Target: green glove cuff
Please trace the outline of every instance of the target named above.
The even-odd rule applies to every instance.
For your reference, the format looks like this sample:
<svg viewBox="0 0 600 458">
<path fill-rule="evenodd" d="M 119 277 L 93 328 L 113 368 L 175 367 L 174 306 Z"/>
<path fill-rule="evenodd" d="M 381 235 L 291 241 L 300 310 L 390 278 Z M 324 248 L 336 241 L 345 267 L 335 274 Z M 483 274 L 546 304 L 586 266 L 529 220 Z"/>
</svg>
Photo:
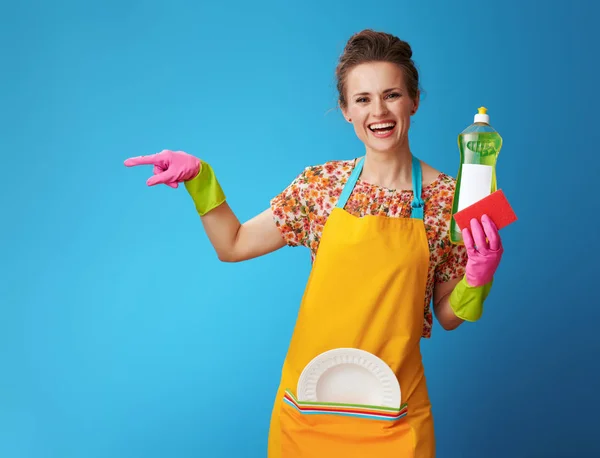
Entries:
<svg viewBox="0 0 600 458">
<path fill-rule="evenodd" d="M 223 191 L 215 176 L 214 172 L 210 165 L 201 160 L 201 165 L 199 173 L 192 179 L 184 183 L 186 189 L 194 202 L 197 212 L 202 216 L 222 204 L 226 199 Z"/>
<path fill-rule="evenodd" d="M 481 318 L 483 311 L 483 304 L 489 293 L 493 282 L 493 280 L 486 284 L 481 286 L 473 287 L 468 284 L 464 276 L 451 293 L 449 301 L 451 307 L 457 317 L 466 321 L 475 322 Z"/>
</svg>

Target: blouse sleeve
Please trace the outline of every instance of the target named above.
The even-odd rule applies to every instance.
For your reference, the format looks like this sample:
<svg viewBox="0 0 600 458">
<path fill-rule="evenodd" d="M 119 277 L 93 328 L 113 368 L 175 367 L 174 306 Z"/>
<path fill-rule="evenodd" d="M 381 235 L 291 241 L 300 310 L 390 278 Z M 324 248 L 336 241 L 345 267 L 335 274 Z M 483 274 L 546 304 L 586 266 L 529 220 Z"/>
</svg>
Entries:
<svg viewBox="0 0 600 458">
<path fill-rule="evenodd" d="M 272 199 L 270 203 L 275 222 L 288 246 L 308 246 L 310 227 L 307 198 L 309 194 L 308 189 L 309 181 L 306 176 L 308 168 L 301 172 L 283 191 Z"/>
</svg>

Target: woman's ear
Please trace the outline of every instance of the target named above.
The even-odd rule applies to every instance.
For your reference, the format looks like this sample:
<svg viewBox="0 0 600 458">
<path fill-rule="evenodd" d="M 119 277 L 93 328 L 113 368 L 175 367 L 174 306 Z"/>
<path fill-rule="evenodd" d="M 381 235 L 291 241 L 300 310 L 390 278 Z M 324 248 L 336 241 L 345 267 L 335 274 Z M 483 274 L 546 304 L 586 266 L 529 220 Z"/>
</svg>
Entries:
<svg viewBox="0 0 600 458">
<path fill-rule="evenodd" d="M 346 108 L 344 108 L 338 101 L 338 105 L 346 121 L 350 123 L 352 122 L 350 117 L 348 113 Z"/>
<path fill-rule="evenodd" d="M 413 109 L 411 113 L 413 116 L 417 112 L 420 105 L 420 91 L 417 91 L 417 94 L 414 100 L 413 101 L 414 105 Z"/>
</svg>

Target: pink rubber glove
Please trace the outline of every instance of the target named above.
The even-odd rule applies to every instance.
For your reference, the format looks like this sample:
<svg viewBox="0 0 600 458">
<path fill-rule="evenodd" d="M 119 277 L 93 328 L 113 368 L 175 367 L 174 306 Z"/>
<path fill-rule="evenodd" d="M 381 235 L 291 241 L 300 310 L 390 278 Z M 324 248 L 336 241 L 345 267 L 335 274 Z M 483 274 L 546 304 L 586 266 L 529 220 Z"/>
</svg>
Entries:
<svg viewBox="0 0 600 458">
<path fill-rule="evenodd" d="M 475 218 L 470 221 L 471 230 L 464 228 L 462 234 L 465 246 L 467 250 L 468 260 L 466 267 L 466 280 L 469 285 L 473 287 L 481 286 L 491 282 L 500 262 L 503 253 L 503 249 L 498 231 L 492 220 L 486 215 L 482 215 L 481 219 L 481 223 Z"/>
<path fill-rule="evenodd" d="M 176 151 L 164 150 L 160 152 L 152 155 L 135 157 L 125 160 L 124 164 L 128 167 L 140 165 L 154 165 L 153 171 L 154 175 L 147 180 L 147 186 L 153 186 L 159 184 L 165 184 L 173 188 L 177 188 L 179 183 L 187 181 L 192 179 L 198 175 L 200 168 L 201 161 L 197 158 L 182 151 Z"/>
</svg>

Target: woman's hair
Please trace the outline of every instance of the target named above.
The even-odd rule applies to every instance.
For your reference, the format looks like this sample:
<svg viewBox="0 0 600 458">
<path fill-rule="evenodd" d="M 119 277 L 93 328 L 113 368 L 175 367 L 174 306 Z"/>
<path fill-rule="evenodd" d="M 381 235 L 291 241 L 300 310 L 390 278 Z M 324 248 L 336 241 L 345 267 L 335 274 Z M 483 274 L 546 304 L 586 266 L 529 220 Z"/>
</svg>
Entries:
<svg viewBox="0 0 600 458">
<path fill-rule="evenodd" d="M 412 49 L 408 43 L 391 34 L 368 29 L 355 34 L 349 39 L 341 56 L 335 73 L 337 81 L 338 99 L 341 107 L 345 108 L 347 104 L 345 93 L 347 74 L 356 66 L 370 62 L 387 62 L 397 64 L 403 71 L 406 85 L 411 98 L 415 99 L 419 91 L 419 75 L 412 58 Z"/>
</svg>

